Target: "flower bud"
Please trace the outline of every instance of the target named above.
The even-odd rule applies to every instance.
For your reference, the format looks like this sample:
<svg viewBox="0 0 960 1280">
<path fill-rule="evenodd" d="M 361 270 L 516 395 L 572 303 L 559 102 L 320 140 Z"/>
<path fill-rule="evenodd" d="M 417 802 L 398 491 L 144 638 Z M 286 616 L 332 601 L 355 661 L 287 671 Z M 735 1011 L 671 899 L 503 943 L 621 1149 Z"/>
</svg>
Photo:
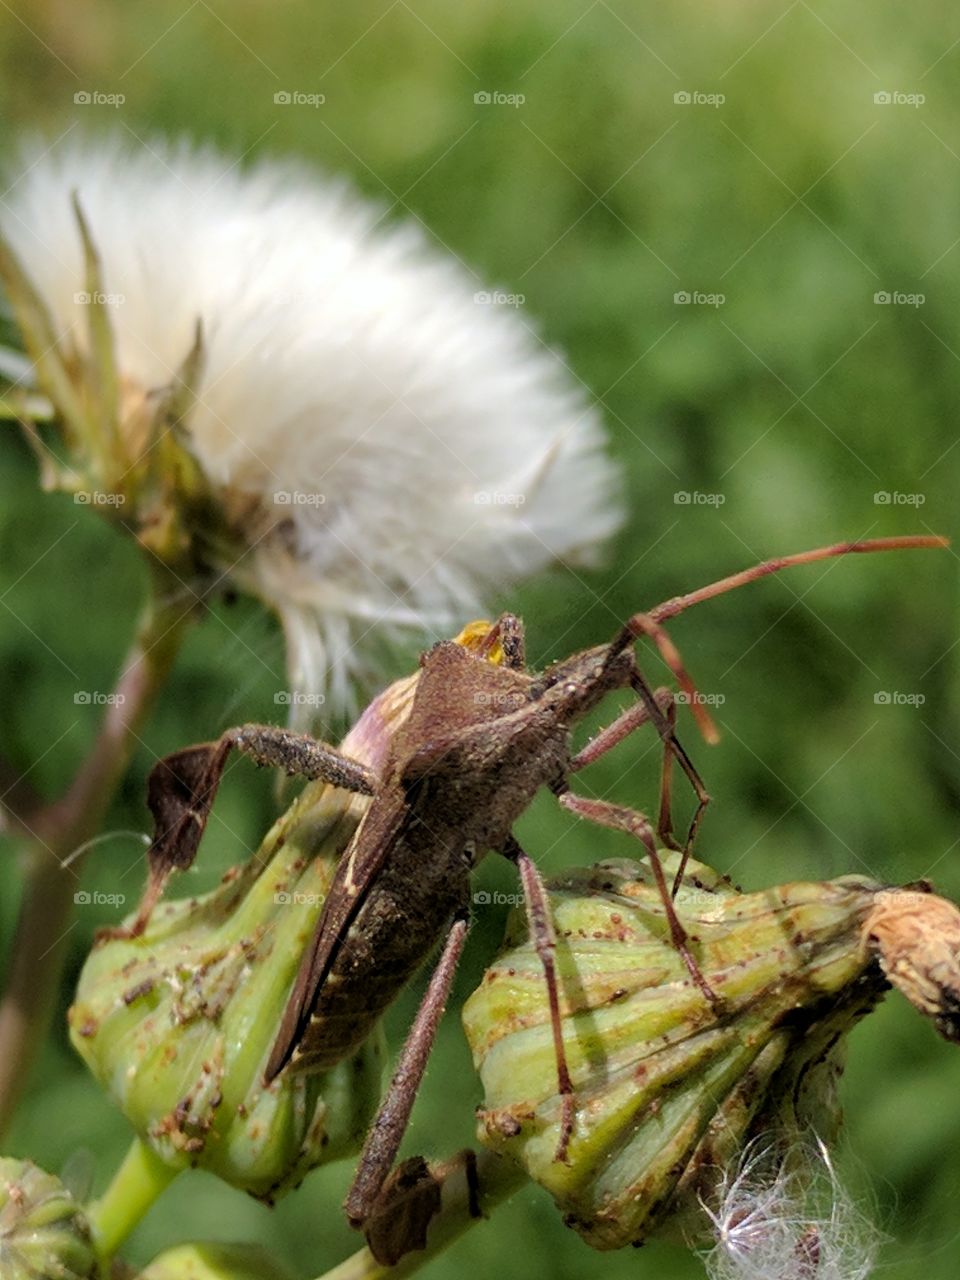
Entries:
<svg viewBox="0 0 960 1280">
<path fill-rule="evenodd" d="M 267 835 L 254 858 L 228 872 L 219 887 L 202 897 L 170 901 L 155 908 L 141 936 L 126 937 L 122 930 L 98 941 L 83 970 L 69 1020 L 73 1044 L 146 1143 L 170 1166 L 200 1166 L 268 1201 L 299 1182 L 312 1167 L 353 1153 L 358 1147 L 378 1101 L 382 1064 L 381 1038 L 378 1032 L 354 1055 L 321 1075 L 284 1073 L 265 1087 L 264 1070 L 297 969 L 320 914 L 340 855 L 370 801 L 316 781 L 308 785 Z M 344 751 L 375 768 L 381 767 L 391 736 L 408 711 L 416 679 L 396 682 L 370 705 L 344 742 Z"/>
<path fill-rule="evenodd" d="M 4 1280 L 91 1280 L 99 1274 L 86 1222 L 74 1198 L 60 1181 L 28 1161 L 0 1158 L 0 1274 Z"/>
<path fill-rule="evenodd" d="M 249 1244 L 223 1244 L 212 1242 L 180 1245 L 166 1251 L 155 1259 L 140 1275 L 139 1280 L 292 1280 L 291 1272 L 280 1264 L 272 1255 L 258 1246 Z"/>
<path fill-rule="evenodd" d="M 294 978 L 320 915 L 339 858 L 370 802 L 318 781 L 310 783 L 268 833 L 254 858 L 228 872 L 219 887 L 202 897 L 164 902 L 144 917 L 145 929 L 133 936 L 123 928 L 101 938 L 85 963 L 69 1018 L 72 1043 L 148 1146 L 169 1166 L 201 1166 L 261 1199 L 272 1200 L 299 1182 L 311 1168 L 357 1151 L 379 1100 L 383 1053 L 379 1028 L 355 1054 L 322 1074 L 283 1072 L 265 1087 L 264 1072 Z M 418 679 L 416 674 L 393 683 L 369 705 L 345 739 L 342 751 L 380 773 L 393 737 L 409 713 Z M 456 642 L 476 650 L 491 625 L 477 622 L 463 629 Z M 498 649 L 487 660 L 500 661 Z"/>
<path fill-rule="evenodd" d="M 508 928 L 507 947 L 464 1007 L 464 1024 L 486 1096 L 479 1123 L 480 1142 L 512 1158 L 552 1194 L 571 1225 L 595 1248 L 609 1249 L 640 1242 L 655 1231 L 693 1243 L 715 1238 L 708 1212 L 747 1145 L 759 1133 L 774 1140 L 788 1168 L 791 1152 L 809 1144 L 810 1130 L 829 1142 L 840 1122 L 835 1086 L 843 1065 L 844 1035 L 887 988 L 883 970 L 896 968 L 902 985 L 924 988 L 915 1003 L 944 1029 L 955 1027 L 957 962 L 945 966 L 943 947 L 935 947 L 931 977 L 929 940 L 905 946 L 901 929 L 893 960 L 877 936 L 890 933 L 891 916 L 908 920 L 920 893 L 892 890 L 855 875 L 824 883 L 796 883 L 741 895 L 707 868 L 692 862 L 674 903 L 699 968 L 719 1001 L 715 1010 L 691 979 L 667 931 L 663 906 L 647 866 L 623 859 L 568 873 L 550 882 L 565 1052 L 575 1091 L 576 1116 L 566 1162 L 556 1160 L 562 1120 L 544 972 L 519 914 Z M 927 920 L 960 916 L 952 906 L 927 894 Z"/>
</svg>

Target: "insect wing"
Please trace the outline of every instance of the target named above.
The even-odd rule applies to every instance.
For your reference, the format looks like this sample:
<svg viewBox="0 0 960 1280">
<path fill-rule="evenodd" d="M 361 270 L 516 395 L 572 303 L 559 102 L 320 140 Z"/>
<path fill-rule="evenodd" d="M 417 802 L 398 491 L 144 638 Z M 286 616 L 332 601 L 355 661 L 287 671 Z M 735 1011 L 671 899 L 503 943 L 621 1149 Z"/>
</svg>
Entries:
<svg viewBox="0 0 960 1280">
<path fill-rule="evenodd" d="M 409 814 L 407 797 L 400 789 L 379 794 L 369 809 L 339 865 L 309 946 L 300 965 L 265 1072 L 266 1082 L 272 1081 L 292 1059 L 309 1025 L 319 991 L 330 972 L 351 926 L 359 913 Z"/>
</svg>

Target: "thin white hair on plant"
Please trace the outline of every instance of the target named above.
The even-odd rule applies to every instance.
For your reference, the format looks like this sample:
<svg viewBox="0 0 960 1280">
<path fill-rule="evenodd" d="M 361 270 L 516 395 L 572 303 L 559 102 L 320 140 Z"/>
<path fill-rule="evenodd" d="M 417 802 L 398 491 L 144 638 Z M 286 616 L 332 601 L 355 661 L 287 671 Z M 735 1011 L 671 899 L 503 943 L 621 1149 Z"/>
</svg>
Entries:
<svg viewBox="0 0 960 1280">
<path fill-rule="evenodd" d="M 80 129 L 51 146 L 34 143 L 23 148 L 0 214 L 3 233 L 47 309 L 66 355 L 88 343 L 88 286 L 73 194 L 99 254 L 123 402 L 132 415 L 180 370 L 201 325 L 204 358 L 183 435 L 247 549 L 216 567 L 274 608 L 284 627 L 291 687 L 313 699 L 290 699 L 293 716 L 322 692 L 342 707 L 367 646 L 364 634 L 404 629 L 443 635 L 483 609 L 484 600 L 554 561 L 584 561 L 620 523 L 619 476 L 607 455 L 600 415 L 564 362 L 541 341 L 530 318 L 478 284 L 452 255 L 435 247 L 413 220 L 385 220 L 383 210 L 304 162 L 263 158 L 245 166 L 215 150 L 153 139 L 137 147 L 128 136 L 80 137 Z"/>
<path fill-rule="evenodd" d="M 736 1165 L 725 1173 L 713 1208 L 705 1205 L 717 1242 L 704 1259 L 709 1280 L 866 1280 L 873 1272 L 882 1234 L 850 1198 L 839 1180 L 827 1147 L 819 1138 L 784 1152 L 773 1139 L 763 1138 L 748 1144 Z"/>
</svg>

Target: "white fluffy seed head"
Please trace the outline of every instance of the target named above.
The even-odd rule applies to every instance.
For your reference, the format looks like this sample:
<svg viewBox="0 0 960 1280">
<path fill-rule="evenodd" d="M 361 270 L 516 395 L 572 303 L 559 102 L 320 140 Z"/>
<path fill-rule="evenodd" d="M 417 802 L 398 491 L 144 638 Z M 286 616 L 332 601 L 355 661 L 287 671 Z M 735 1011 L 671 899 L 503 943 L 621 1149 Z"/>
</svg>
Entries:
<svg viewBox="0 0 960 1280">
<path fill-rule="evenodd" d="M 873 1272 L 881 1234 L 855 1205 L 841 1185 L 825 1145 L 818 1141 L 799 1150 L 791 1149 L 787 1163 L 774 1145 L 753 1142 L 721 1182 L 716 1209 L 707 1209 L 718 1242 L 704 1260 L 709 1280 L 866 1280 Z"/>
<path fill-rule="evenodd" d="M 261 160 L 248 169 L 213 150 L 154 142 L 136 148 L 119 138 L 79 139 L 79 130 L 49 146 L 34 144 L 22 153 L 0 212 L 0 225 L 63 334 L 62 345 L 83 350 L 87 335 L 81 246 L 70 198 L 75 190 L 103 262 L 103 281 L 124 387 L 141 397 L 167 385 L 185 358 L 200 319 L 207 353 L 197 401 L 187 421 L 189 445 L 210 480 L 230 496 L 230 510 L 248 513 L 247 554 L 229 568 L 234 579 L 275 607 L 284 624 L 294 689 L 314 695 L 328 684 L 336 701 L 345 700 L 354 648 L 367 630 L 403 626 L 446 632 L 477 611 L 486 595 L 558 559 L 582 559 L 616 528 L 620 518 L 617 476 L 607 456 L 599 416 L 561 360 L 543 345 L 522 310 L 498 303 L 449 254 L 437 252 L 413 222 L 398 222 L 302 163 Z"/>
</svg>

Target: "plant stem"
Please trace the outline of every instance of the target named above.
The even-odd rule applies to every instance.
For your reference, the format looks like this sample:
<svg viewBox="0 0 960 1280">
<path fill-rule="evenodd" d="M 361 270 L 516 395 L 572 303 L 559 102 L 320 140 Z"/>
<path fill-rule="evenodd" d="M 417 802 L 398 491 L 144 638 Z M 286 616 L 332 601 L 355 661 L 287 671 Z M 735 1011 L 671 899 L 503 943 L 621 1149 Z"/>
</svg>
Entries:
<svg viewBox="0 0 960 1280">
<path fill-rule="evenodd" d="M 141 1138 L 135 1138 L 124 1160 L 103 1196 L 88 1206 L 86 1214 L 95 1246 L 104 1270 L 109 1272 L 109 1264 L 117 1250 L 157 1198 L 180 1171 L 163 1162 Z"/>
<path fill-rule="evenodd" d="M 430 1227 L 425 1248 L 408 1254 L 392 1267 L 379 1263 L 367 1247 L 362 1249 L 322 1276 L 320 1280 L 400 1280 L 417 1272 L 422 1266 L 431 1261 L 470 1227 L 483 1220 L 498 1206 L 528 1182 L 527 1176 L 519 1167 L 495 1154 L 484 1152 L 477 1157 L 476 1172 L 482 1217 L 475 1216 L 472 1210 L 470 1190 L 462 1163 L 444 1180 L 442 1207 Z"/>
<path fill-rule="evenodd" d="M 77 881 L 76 861 L 68 870 L 64 861 L 97 833 L 132 755 L 138 734 L 164 684 L 191 615 L 170 591 L 169 583 L 158 571 L 152 578 L 148 603 L 91 751 L 61 799 L 20 819 L 19 825 L 32 833 L 29 859 L 17 925 L 11 949 L 6 989 L 0 1002 L 0 1136 L 5 1132 L 47 1028 L 55 1001 Z"/>
</svg>

